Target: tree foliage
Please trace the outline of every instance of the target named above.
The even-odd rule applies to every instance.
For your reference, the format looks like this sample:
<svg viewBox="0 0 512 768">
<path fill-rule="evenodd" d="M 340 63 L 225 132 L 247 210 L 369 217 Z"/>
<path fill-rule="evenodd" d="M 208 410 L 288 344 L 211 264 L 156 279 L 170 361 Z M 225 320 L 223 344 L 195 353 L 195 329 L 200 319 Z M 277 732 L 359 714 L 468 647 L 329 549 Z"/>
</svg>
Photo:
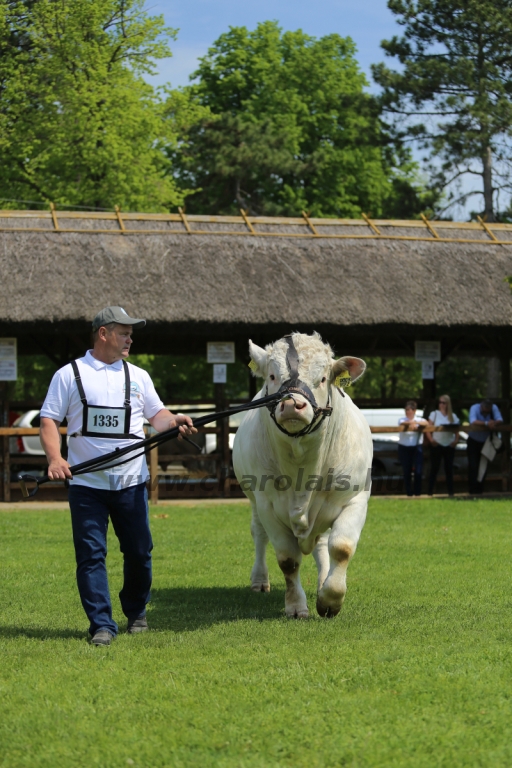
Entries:
<svg viewBox="0 0 512 768">
<path fill-rule="evenodd" d="M 494 220 L 499 203 L 499 191 L 512 192 L 510 141 L 512 126 L 512 0 L 388 0 L 388 6 L 404 29 L 404 34 L 382 42 L 386 54 L 397 59 L 401 66 L 399 71 L 391 70 L 383 63 L 373 66 L 373 77 L 384 89 L 384 105 L 396 118 L 396 126 L 401 134 L 417 140 L 421 146 L 430 149 L 435 162 L 431 167 L 434 182 L 441 188 L 451 187 L 449 203 L 466 201 L 470 193 L 483 197 L 482 210 L 488 220 Z M 473 192 L 457 191 L 456 183 L 465 176 L 480 177 L 481 188 Z"/>
<path fill-rule="evenodd" d="M 181 188 L 198 190 L 187 199 L 187 209 L 192 212 L 229 213 L 244 208 L 254 214 L 295 215 L 306 209 L 316 216 L 359 217 L 363 211 L 375 216 L 403 211 L 402 215 L 415 215 L 429 206 L 430 200 L 423 196 L 422 187 L 408 153 L 393 143 L 383 129 L 377 100 L 365 92 L 366 80 L 357 63 L 353 42 L 334 33 L 318 40 L 299 31 L 283 33 L 275 22 L 264 22 L 251 32 L 244 27 L 233 27 L 219 38 L 200 61 L 199 69 L 193 75 L 197 82 L 168 99 L 169 116 L 182 123 L 181 141 L 172 153 L 173 166 Z M 182 117 L 185 105 L 189 112 Z"/>
<path fill-rule="evenodd" d="M 114 204 L 139 210 L 160 210 L 181 200 L 169 171 L 169 163 L 163 149 L 172 138 L 169 121 L 164 118 L 161 99 L 142 76 L 152 71 L 153 61 L 170 55 L 168 43 L 174 32 L 164 27 L 162 17 L 147 15 L 142 0 L 21 0 L 0 0 L 0 197 L 52 201 L 59 204 L 112 208 Z"/>
</svg>

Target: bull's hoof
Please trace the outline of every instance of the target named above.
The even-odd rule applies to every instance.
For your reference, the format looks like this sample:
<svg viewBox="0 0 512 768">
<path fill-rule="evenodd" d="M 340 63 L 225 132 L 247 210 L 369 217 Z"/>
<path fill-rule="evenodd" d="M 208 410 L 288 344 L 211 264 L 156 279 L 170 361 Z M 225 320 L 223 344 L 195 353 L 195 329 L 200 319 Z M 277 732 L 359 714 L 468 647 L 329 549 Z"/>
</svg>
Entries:
<svg viewBox="0 0 512 768">
<path fill-rule="evenodd" d="M 258 593 L 262 592 L 266 592 L 266 593 L 270 592 L 270 583 L 253 583 L 251 586 L 251 590 Z"/>
<path fill-rule="evenodd" d="M 309 618 L 309 612 L 307 608 L 305 609 L 285 609 L 286 617 L 292 619 L 305 619 Z"/>
<path fill-rule="evenodd" d="M 336 616 L 340 613 L 341 609 L 341 605 L 338 607 L 326 605 L 326 604 L 322 602 L 320 598 L 317 598 L 316 607 L 318 613 L 321 617 L 332 618 Z"/>
</svg>

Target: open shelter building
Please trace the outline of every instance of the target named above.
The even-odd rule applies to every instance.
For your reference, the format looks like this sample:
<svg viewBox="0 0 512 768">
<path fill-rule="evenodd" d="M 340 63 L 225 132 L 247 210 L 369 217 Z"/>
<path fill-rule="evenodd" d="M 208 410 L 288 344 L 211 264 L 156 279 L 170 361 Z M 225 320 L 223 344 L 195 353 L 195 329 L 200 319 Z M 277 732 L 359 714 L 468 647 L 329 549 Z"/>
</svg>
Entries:
<svg viewBox="0 0 512 768">
<path fill-rule="evenodd" d="M 137 332 L 137 353 L 205 355 L 207 341 L 234 341 L 237 358 L 248 361 L 247 343 L 249 338 L 262 346 L 293 330 L 320 333 L 340 355 L 396 357 L 414 355 L 415 341 L 440 341 L 442 357 L 465 354 L 500 359 L 501 397 L 495 399 L 510 424 L 510 361 L 512 345 L 512 296 L 505 278 L 512 274 L 512 225 L 482 222 L 385 221 L 294 218 L 239 216 L 188 216 L 181 210 L 176 214 L 56 211 L 52 206 L 50 211 L 0 211 L 0 338 L 17 338 L 18 355 L 47 354 L 57 367 L 83 354 L 90 344 L 90 320 L 103 306 L 121 304 L 130 314 L 147 318 L 147 326 Z M 509 442 L 499 489 L 509 490 Z M 435 379 L 424 381 L 424 401 L 435 397 Z M 217 405 L 222 405 L 222 387 L 217 387 Z M 373 400 L 371 406 L 397 405 Z M 5 440 L 4 436 L 4 488 L 9 479 L 5 474 Z"/>
</svg>

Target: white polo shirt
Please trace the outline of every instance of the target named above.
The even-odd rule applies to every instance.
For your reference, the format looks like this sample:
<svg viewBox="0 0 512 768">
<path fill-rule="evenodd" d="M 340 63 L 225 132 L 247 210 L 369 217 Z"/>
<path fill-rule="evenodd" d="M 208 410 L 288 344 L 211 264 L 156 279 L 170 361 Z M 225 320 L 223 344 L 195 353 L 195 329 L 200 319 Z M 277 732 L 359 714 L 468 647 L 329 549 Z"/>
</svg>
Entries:
<svg viewBox="0 0 512 768">
<path fill-rule="evenodd" d="M 419 432 L 415 430 L 404 432 L 399 432 L 399 444 L 408 447 L 415 447 L 423 443 L 423 433 Z M 427 424 L 427 420 L 415 415 L 412 419 L 419 424 Z M 405 416 L 399 419 L 399 426 L 410 420 Z"/>
<path fill-rule="evenodd" d="M 40 415 L 61 422 L 66 418 L 68 422 L 68 461 L 72 466 L 120 448 L 134 444 L 136 440 L 85 437 L 81 435 L 83 420 L 83 408 L 71 364 L 68 364 L 56 372 L 52 380 Z M 125 376 L 121 360 L 109 365 L 99 361 L 89 351 L 77 362 L 88 404 L 113 407 L 124 407 Z M 131 416 L 130 433 L 142 437 L 144 418 L 150 419 L 165 407 L 156 392 L 152 380 L 147 372 L 128 362 L 131 396 Z M 142 455 L 116 467 L 76 476 L 69 483 L 102 489 L 118 490 L 145 482 L 149 476 L 145 456 Z"/>
</svg>

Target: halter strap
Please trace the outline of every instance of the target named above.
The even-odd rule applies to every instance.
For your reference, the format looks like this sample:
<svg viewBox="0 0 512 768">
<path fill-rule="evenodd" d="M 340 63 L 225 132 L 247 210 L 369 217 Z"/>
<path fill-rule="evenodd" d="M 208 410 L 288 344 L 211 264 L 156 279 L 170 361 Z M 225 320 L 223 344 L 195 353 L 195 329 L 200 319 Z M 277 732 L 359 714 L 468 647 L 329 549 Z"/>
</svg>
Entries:
<svg viewBox="0 0 512 768">
<path fill-rule="evenodd" d="M 290 375 L 288 380 L 283 383 L 278 391 L 278 394 L 282 393 L 283 397 L 278 401 L 268 406 L 271 417 L 280 431 L 293 438 L 299 437 L 316 431 L 326 417 L 331 415 L 332 411 L 332 407 L 330 404 L 330 388 L 329 390 L 328 401 L 325 408 L 321 408 L 317 403 L 314 395 L 309 386 L 299 378 L 299 356 L 294 344 L 291 332 L 284 337 L 288 345 L 286 359 L 288 370 Z M 297 433 L 291 433 L 278 423 L 275 415 L 278 404 L 284 400 L 288 394 L 292 400 L 294 394 L 300 394 L 309 402 L 313 409 L 314 413 L 313 420 Z M 268 395 L 268 386 L 266 392 Z M 317 421 L 319 415 L 321 418 Z"/>
</svg>

